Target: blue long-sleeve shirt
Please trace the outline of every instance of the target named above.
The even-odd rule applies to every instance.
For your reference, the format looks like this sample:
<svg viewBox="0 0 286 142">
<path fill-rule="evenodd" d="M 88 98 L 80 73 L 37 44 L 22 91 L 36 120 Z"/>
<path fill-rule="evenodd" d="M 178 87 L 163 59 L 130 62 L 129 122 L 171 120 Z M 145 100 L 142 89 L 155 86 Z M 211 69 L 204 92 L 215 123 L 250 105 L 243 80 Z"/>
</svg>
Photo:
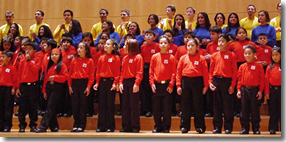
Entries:
<svg viewBox="0 0 286 142">
<path fill-rule="evenodd" d="M 158 44 L 160 36 L 163 35 L 164 31 L 161 29 L 157 27 L 153 29 L 149 29 L 152 30 L 157 34 L 158 34 L 157 40 L 156 38 L 154 41 L 155 42 L 157 42 Z"/>
<path fill-rule="evenodd" d="M 210 35 L 209 30 L 208 31 L 205 27 L 201 27 L 199 28 L 192 31 L 192 32 L 196 34 L 196 36 L 201 37 L 203 39 L 210 39 Z"/>
<path fill-rule="evenodd" d="M 268 41 L 267 45 L 273 48 L 276 43 L 276 34 L 275 27 L 271 25 L 268 24 L 264 25 L 260 25 L 254 28 L 253 27 L 251 41 L 255 42 L 257 45 L 258 35 L 261 33 L 265 33 L 267 35 Z"/>
<path fill-rule="evenodd" d="M 76 37 L 74 34 L 72 34 L 73 38 L 73 42 L 72 40 L 73 44 L 72 44 L 77 50 L 78 45 L 81 41 L 82 39 L 82 35 L 83 35 L 81 31 Z"/>
<path fill-rule="evenodd" d="M 229 32 L 225 33 L 227 29 L 227 27 L 225 27 L 222 29 L 222 33 L 229 34 L 231 34 L 235 36 L 236 34 L 236 29 L 238 28 L 234 27 L 231 27 L 231 30 Z"/>
<path fill-rule="evenodd" d="M 116 32 L 112 32 L 114 33 L 109 33 L 110 40 L 111 39 L 115 39 L 118 44 L 120 43 L 120 35 Z M 97 46 L 98 44 L 98 42 L 102 33 L 100 33 L 97 37 L 97 38 L 94 45 Z"/>
<path fill-rule="evenodd" d="M 184 45 L 185 45 L 184 42 L 184 35 L 182 31 L 180 30 L 178 34 L 179 35 L 174 36 L 173 39 L 175 39 L 171 42 L 174 44 L 178 46 L 178 47 Z M 190 31 L 187 29 L 185 29 L 185 33 L 188 32 Z"/>
<path fill-rule="evenodd" d="M 136 35 L 135 38 L 137 41 L 139 45 L 139 49 L 142 49 L 140 48 L 143 43 L 144 39 L 144 36 L 142 35 Z M 120 46 L 120 48 L 124 48 L 123 47 L 125 43 L 124 44 L 125 37 L 126 36 L 124 36 L 121 41 Z"/>
</svg>

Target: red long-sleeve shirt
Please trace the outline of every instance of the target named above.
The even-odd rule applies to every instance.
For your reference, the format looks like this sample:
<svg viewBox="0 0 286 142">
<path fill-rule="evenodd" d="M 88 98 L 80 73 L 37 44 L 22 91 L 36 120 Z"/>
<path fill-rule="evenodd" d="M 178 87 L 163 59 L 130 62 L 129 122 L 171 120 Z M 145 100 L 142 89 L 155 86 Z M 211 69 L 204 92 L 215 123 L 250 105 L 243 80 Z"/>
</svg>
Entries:
<svg viewBox="0 0 286 142">
<path fill-rule="evenodd" d="M 8 64 L 10 65 L 0 65 L 0 86 L 10 86 L 8 87 L 12 86 L 14 90 L 15 89 L 17 84 L 17 71 L 16 67 L 12 66 L 14 65 Z"/>
<path fill-rule="evenodd" d="M 259 86 L 259 91 L 262 92 L 264 88 L 265 78 L 264 74 L 264 70 L 262 66 L 259 64 L 255 62 L 249 63 L 245 62 L 247 63 L 242 64 L 239 68 L 237 76 L 238 77 L 237 90 L 240 91 L 242 86 Z"/>
<path fill-rule="evenodd" d="M 17 53 L 15 56 L 15 60 L 14 60 L 13 64 L 16 68 L 18 71 L 19 65 L 21 60 L 25 60 L 25 53 L 24 53 L 20 55 L 19 54 L 21 53 Z"/>
<path fill-rule="evenodd" d="M 75 56 L 76 52 L 75 49 L 70 48 L 70 49 L 66 51 L 64 50 L 62 50 L 62 60 L 65 65 L 66 63 L 67 68 L 70 69 L 70 65 L 72 60 Z"/>
<path fill-rule="evenodd" d="M 41 73 L 42 71 L 41 75 L 45 72 L 47 71 L 47 66 L 49 62 L 50 54 L 51 53 L 46 53 L 42 59 L 43 59 L 42 62 L 41 69 Z"/>
<path fill-rule="evenodd" d="M 123 58 L 122 63 L 121 73 L 120 77 L 119 84 L 123 84 L 123 80 L 129 78 L 134 78 L 135 76 L 135 85 L 139 86 L 141 81 L 142 81 L 143 77 L 143 59 L 141 55 L 139 54 L 135 54 L 137 55 L 128 55 Z"/>
<path fill-rule="evenodd" d="M 258 48 L 256 49 L 258 49 L 257 53 L 257 57 L 256 62 L 259 61 L 266 61 L 268 66 L 271 62 L 272 52 L 272 48 L 268 46 L 263 47 L 259 46 L 257 46 Z"/>
<path fill-rule="evenodd" d="M 121 58 L 122 60 L 125 56 L 129 55 L 125 53 L 124 48 L 121 48 L 120 51 Z"/>
<path fill-rule="evenodd" d="M 254 42 L 245 40 L 246 41 L 237 41 L 232 43 L 228 46 L 228 50 L 233 52 L 235 54 L 237 62 L 246 62 L 244 55 L 244 52 L 245 46 L 251 44 L 249 45 L 253 45 L 256 49 L 256 50 L 258 49 L 257 46 Z"/>
<path fill-rule="evenodd" d="M 55 64 L 50 67 L 48 71 L 49 72 L 45 72 L 45 76 L 43 84 L 42 92 L 45 93 L 46 93 L 46 85 L 49 80 L 50 75 L 51 76 L 54 76 L 54 78 L 53 82 L 61 83 L 65 83 L 68 79 L 68 70 L 65 64 L 63 62 L 61 69 L 62 70 L 58 73 L 57 74 L 56 67 L 59 64 Z M 45 68 L 47 68 L 46 66 Z"/>
<path fill-rule="evenodd" d="M 231 87 L 235 88 L 237 77 L 237 64 L 235 54 L 229 51 L 223 52 L 221 52 L 220 51 L 214 53 L 211 58 L 209 72 L 209 83 L 212 84 L 213 80 L 213 76 L 222 76 L 226 78 L 232 78 Z"/>
<path fill-rule="evenodd" d="M 120 72 L 120 66 L 121 62 L 120 61 L 120 57 L 118 55 L 110 54 L 107 54 L 100 56 L 100 58 L 98 59 L 96 75 L 96 84 L 98 85 L 100 81 L 100 78 L 108 78 L 113 77 L 114 79 L 113 85 L 115 85 L 119 82 Z"/>
<path fill-rule="evenodd" d="M 178 47 L 178 46 L 172 43 L 171 42 L 169 49 L 168 48 L 168 53 L 172 54 L 174 57 L 177 51 Z"/>
<path fill-rule="evenodd" d="M 170 80 L 169 85 L 168 87 L 173 88 L 175 82 L 176 68 L 176 61 L 173 55 L 171 54 L 167 54 L 157 53 L 153 55 L 151 59 L 149 73 L 149 81 L 151 86 L 154 85 L 154 81 L 161 81 Z"/>
<path fill-rule="evenodd" d="M 156 53 L 160 52 L 159 45 L 158 43 L 154 42 L 151 44 L 143 44 L 141 47 L 141 54 L 143 58 L 144 63 L 150 63 L 152 55 L 154 55 Z"/>
<path fill-rule="evenodd" d="M 178 47 L 177 51 L 175 55 L 175 58 L 178 62 L 180 58 L 184 55 L 188 53 L 188 51 L 186 45 L 185 45 Z"/>
<path fill-rule="evenodd" d="M 208 53 L 207 52 L 205 49 L 199 48 L 198 53 L 203 56 L 204 56 Z"/>
<path fill-rule="evenodd" d="M 33 56 L 30 60 L 30 61 L 25 60 L 27 59 L 22 59 L 19 64 L 18 73 L 18 81 L 17 88 L 19 88 L 21 82 L 22 83 L 29 83 L 38 81 L 39 75 L 39 71 L 41 67 L 41 59 L 35 56 Z"/>
<path fill-rule="evenodd" d="M 181 82 L 182 76 L 191 77 L 197 77 L 202 76 L 204 81 L 204 86 L 207 87 L 209 86 L 208 81 L 208 68 L 207 63 L 204 57 L 198 53 L 197 53 L 194 55 L 186 54 L 180 58 L 177 68 L 176 81 L 176 85 L 177 87 L 181 87 Z"/>
<path fill-rule="evenodd" d="M 275 64 L 275 66 L 274 67 L 270 69 L 269 66 L 267 67 L 265 77 L 265 94 L 270 94 L 270 88 L 269 90 L 270 85 L 277 86 L 281 86 L 281 68 L 279 64 Z"/>
<path fill-rule="evenodd" d="M 217 42 L 215 43 L 216 42 L 212 42 L 208 43 L 208 44 L 206 48 L 207 53 L 212 55 L 214 53 L 218 51 L 220 51 L 220 49 Z"/>
<path fill-rule="evenodd" d="M 84 58 L 78 57 L 73 59 L 70 65 L 69 71 L 68 86 L 72 86 L 72 79 L 79 79 L 88 78 L 88 82 L 87 87 L 91 87 L 94 82 L 94 64 L 92 59 L 90 58 Z"/>
</svg>

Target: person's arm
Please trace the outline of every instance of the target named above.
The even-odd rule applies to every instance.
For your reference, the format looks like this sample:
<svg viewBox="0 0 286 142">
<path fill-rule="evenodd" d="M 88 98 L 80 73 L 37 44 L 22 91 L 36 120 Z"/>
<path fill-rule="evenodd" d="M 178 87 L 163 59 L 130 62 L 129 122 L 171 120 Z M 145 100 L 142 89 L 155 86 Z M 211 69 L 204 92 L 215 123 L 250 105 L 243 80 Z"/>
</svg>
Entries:
<svg viewBox="0 0 286 142">
<path fill-rule="evenodd" d="M 135 85 L 139 86 L 141 81 L 142 81 L 143 77 L 143 59 L 141 55 L 139 53 L 136 58 L 136 63 L 137 61 L 136 68 L 136 76 Z"/>
<path fill-rule="evenodd" d="M 236 84 L 237 78 L 237 62 L 236 57 L 234 53 L 232 53 L 231 63 L 232 67 L 232 76 L 231 87 L 234 88 Z"/>
<path fill-rule="evenodd" d="M 89 72 L 88 82 L 87 87 L 91 88 L 93 83 L 94 83 L 94 71 L 95 73 L 94 63 L 92 59 L 90 58 L 88 62 Z"/>
<path fill-rule="evenodd" d="M 73 45 L 74 47 L 78 47 L 78 45 L 81 41 L 82 39 L 82 35 L 83 35 L 81 31 L 77 36 L 73 36 Z"/>
<path fill-rule="evenodd" d="M 268 31 L 269 31 L 268 43 L 267 44 L 271 47 L 273 48 L 276 43 L 276 34 L 275 27 L 274 27 L 270 25 L 269 29 L 270 28 Z"/>
</svg>

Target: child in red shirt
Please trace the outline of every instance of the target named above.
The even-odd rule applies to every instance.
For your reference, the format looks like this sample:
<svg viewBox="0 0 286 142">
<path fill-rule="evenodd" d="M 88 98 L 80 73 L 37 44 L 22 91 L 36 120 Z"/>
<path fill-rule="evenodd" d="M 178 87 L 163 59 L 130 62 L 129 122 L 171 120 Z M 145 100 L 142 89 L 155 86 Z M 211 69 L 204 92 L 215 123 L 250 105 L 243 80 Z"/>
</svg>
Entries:
<svg viewBox="0 0 286 142">
<path fill-rule="evenodd" d="M 160 53 L 157 53 L 152 56 L 150 64 L 150 68 L 149 72 L 150 82 L 151 87 L 154 94 L 152 97 L 153 105 L 153 112 L 155 124 L 155 129 L 151 132 L 155 133 L 159 132 L 168 133 L 171 126 L 171 109 L 172 95 L 171 95 L 175 81 L 176 67 L 176 62 L 173 55 L 168 53 L 168 49 L 170 45 L 171 42 L 167 36 L 163 35 L 159 38 L 159 43 Z M 161 119 L 161 115 L 163 118 L 163 120 Z M 161 114 L 162 113 L 163 113 L 163 117 Z"/>
<path fill-rule="evenodd" d="M 212 41 L 213 42 L 211 42 L 207 45 L 206 50 L 208 55 L 205 56 L 206 60 L 209 62 L 211 58 L 211 55 L 216 52 L 219 51 L 220 51 L 220 49 L 218 45 L 218 40 L 219 36 L 222 32 L 221 28 L 218 26 L 214 26 L 209 29 L 210 33 L 210 37 Z"/>
<path fill-rule="evenodd" d="M 259 43 L 258 47 L 257 56 L 256 62 L 262 65 L 265 71 L 266 71 L 267 66 L 271 63 L 271 53 L 272 49 L 271 47 L 266 45 L 268 41 L 267 36 L 265 33 L 260 33 L 262 34 L 259 34 L 258 38 L 257 43 Z"/>
<path fill-rule="evenodd" d="M 140 52 L 138 43 L 136 39 L 127 39 L 126 41 L 126 35 L 125 38 L 125 44 L 122 49 L 124 49 L 124 50 L 127 55 L 123 58 L 122 62 L 121 77 L 120 75 L 119 85 L 119 89 L 122 95 L 121 101 L 122 105 L 122 128 L 124 128 L 119 131 L 122 132 L 139 132 L 140 130 L 140 114 L 139 93 L 139 87 L 141 80 L 142 82 L 143 74 L 143 59 L 141 55 L 139 54 Z"/>
<path fill-rule="evenodd" d="M 271 63 L 267 68 L 265 78 L 265 98 L 269 100 L 269 114 L 270 112 L 269 126 L 268 128 L 270 132 L 270 134 L 276 134 L 276 131 L 279 131 L 278 124 L 280 124 L 280 131 L 281 129 L 281 48 L 279 47 L 274 46 L 274 48 L 272 50 L 272 59 Z"/>
<path fill-rule="evenodd" d="M 69 93 L 71 96 L 72 112 L 74 120 L 73 128 L 70 132 L 83 132 L 86 126 L 87 103 L 87 98 L 89 94 L 90 96 L 90 89 L 94 81 L 94 64 L 92 59 L 91 58 L 90 48 L 88 44 L 83 42 L 80 42 L 78 46 L 76 57 L 72 61 L 70 65 L 69 75 L 68 82 L 69 89 Z"/>
<path fill-rule="evenodd" d="M 180 46 L 179 46 L 175 55 L 175 58 L 177 62 L 179 61 L 180 57 L 181 57 L 186 54 L 187 54 L 187 50 L 188 51 L 186 46 L 189 40 L 195 38 L 195 34 L 191 32 L 188 32 L 184 34 L 184 44 L 186 45 Z"/>
<path fill-rule="evenodd" d="M 188 54 L 182 56 L 179 61 L 177 69 L 176 81 L 178 95 L 181 95 L 181 110 L 182 112 L 180 129 L 182 133 L 187 133 L 190 129 L 191 111 L 194 111 L 194 115 L 195 119 L 194 120 L 196 131 L 200 133 L 204 133 L 206 129 L 204 118 L 203 94 L 205 94 L 208 88 L 208 69 L 206 61 L 204 57 L 198 53 L 199 43 L 194 39 L 190 39 L 187 45 L 188 50 Z"/>
<path fill-rule="evenodd" d="M 10 51 L 3 51 L 1 55 L 0 75 L 0 123 L 0 132 L 10 132 L 12 126 L 13 106 L 13 102 L 15 93 L 15 89 L 17 81 L 17 71 L 15 67 L 11 64 L 9 63 L 12 59 L 13 57 L 13 53 Z"/>
<path fill-rule="evenodd" d="M 240 120 L 242 128 L 242 131 L 240 131 L 240 134 L 249 134 L 250 121 L 252 124 L 252 128 L 253 134 L 260 134 L 259 128 L 260 126 L 259 124 L 261 120 L 260 117 L 260 101 L 262 97 L 262 93 L 264 88 L 265 83 L 264 81 L 265 79 L 263 67 L 259 64 L 255 62 L 256 51 L 254 46 L 250 45 L 247 45 L 244 50 L 244 55 L 247 62 L 241 65 L 239 68 L 237 78 L 238 76 L 237 91 L 238 89 L 237 96 L 240 100 L 241 97 L 241 111 Z"/>
<path fill-rule="evenodd" d="M 10 61 L 10 63 L 13 63 L 15 59 L 15 54 L 13 50 L 14 46 L 14 44 L 13 39 L 7 36 L 5 37 L 1 40 L 0 53 L 0 54 L 4 51 L 11 51 L 13 53 L 13 57 Z"/>
<path fill-rule="evenodd" d="M 94 90 L 98 90 L 99 96 L 99 111 L 97 128 L 96 132 L 114 132 L 115 128 L 115 121 L 114 117 L 115 109 L 114 107 L 116 90 L 116 86 L 119 80 L 120 72 L 120 66 L 119 47 L 117 43 L 114 39 L 108 39 L 104 47 L 106 54 L 101 56 L 98 60 L 97 66 L 96 77 L 96 83 L 93 87 Z"/>
<path fill-rule="evenodd" d="M 171 42 L 174 40 L 174 32 L 171 30 L 168 29 L 164 31 L 163 35 L 167 35 L 165 36 L 169 37 L 170 41 L 171 41 L 170 46 L 168 49 L 168 53 L 173 54 L 171 55 L 175 56 L 178 46 L 175 44 Z"/>
</svg>

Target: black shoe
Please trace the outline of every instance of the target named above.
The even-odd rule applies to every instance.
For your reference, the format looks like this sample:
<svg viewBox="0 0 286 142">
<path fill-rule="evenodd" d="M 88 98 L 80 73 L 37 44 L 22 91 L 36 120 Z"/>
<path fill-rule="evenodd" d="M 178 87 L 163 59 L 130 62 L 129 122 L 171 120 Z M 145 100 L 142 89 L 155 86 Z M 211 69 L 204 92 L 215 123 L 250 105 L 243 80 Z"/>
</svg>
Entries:
<svg viewBox="0 0 286 142">
<path fill-rule="evenodd" d="M 45 132 L 47 131 L 42 129 L 38 129 L 34 132 L 39 133 Z"/>
<path fill-rule="evenodd" d="M 97 127 L 96 132 L 104 132 L 106 131 L 98 128 Z"/>
<path fill-rule="evenodd" d="M 71 114 L 67 113 L 65 113 L 61 116 L 66 117 L 71 117 Z M 59 115 L 59 117 L 60 117 L 60 116 Z"/>
<path fill-rule="evenodd" d="M 231 131 L 229 130 L 225 130 L 225 134 L 231 134 Z"/>
<path fill-rule="evenodd" d="M 125 128 L 122 129 L 118 131 L 121 132 L 132 132 L 132 130 L 128 129 L 123 129 Z"/>
<path fill-rule="evenodd" d="M 146 117 L 152 117 L 152 113 L 151 112 L 147 112 L 145 116 Z"/>
<path fill-rule="evenodd" d="M 21 128 L 20 127 L 19 132 L 25 132 L 25 128 Z"/>
<path fill-rule="evenodd" d="M 211 113 L 207 113 L 206 112 L 205 117 L 212 117 Z"/>
<path fill-rule="evenodd" d="M 181 128 L 181 132 L 184 133 L 188 133 L 188 130 L 185 128 Z"/>
<path fill-rule="evenodd" d="M 43 116 L 44 116 L 46 112 L 44 111 L 42 111 L 40 115 Z"/>
<path fill-rule="evenodd" d="M 254 130 L 253 133 L 254 134 L 260 134 L 262 133 L 258 130 Z"/>
<path fill-rule="evenodd" d="M 181 117 L 182 116 L 182 112 L 180 110 L 178 116 Z"/>
<path fill-rule="evenodd" d="M 114 132 L 114 130 L 112 129 L 107 129 L 106 132 Z"/>
<path fill-rule="evenodd" d="M 76 132 L 78 128 L 74 127 L 71 131 L 72 132 Z"/>
<path fill-rule="evenodd" d="M 204 133 L 205 131 L 201 128 L 196 128 L 196 132 L 200 133 Z"/>
<path fill-rule="evenodd" d="M 274 130 L 270 130 L 270 134 L 276 134 L 276 131 Z"/>
<path fill-rule="evenodd" d="M 37 130 L 36 127 L 31 127 L 30 132 L 35 132 Z"/>
<path fill-rule="evenodd" d="M 11 130 L 11 128 L 6 128 L 2 131 L 5 132 L 10 132 Z"/>
<path fill-rule="evenodd" d="M 140 116 L 145 116 L 147 114 L 145 112 L 141 111 L 140 112 Z"/>
<path fill-rule="evenodd" d="M 51 129 L 51 132 L 58 132 L 59 128 L 55 127 L 57 128 Z"/>
<path fill-rule="evenodd" d="M 163 133 L 170 133 L 169 130 L 163 130 Z"/>
<path fill-rule="evenodd" d="M 162 130 L 158 128 L 154 128 L 156 129 L 152 130 L 152 133 L 157 133 L 162 132 Z"/>
<path fill-rule="evenodd" d="M 137 133 L 141 132 L 140 131 L 140 129 L 133 129 L 132 132 Z"/>
<path fill-rule="evenodd" d="M 15 116 L 18 116 L 19 112 L 18 110 L 15 114 Z"/>
<path fill-rule="evenodd" d="M 87 117 L 93 117 L 93 114 L 91 113 L 87 113 Z"/>
<path fill-rule="evenodd" d="M 62 113 L 58 113 L 57 116 L 58 117 L 62 117 L 64 115 Z"/>
<path fill-rule="evenodd" d="M 18 102 L 14 102 L 14 106 L 18 106 L 20 104 Z"/>
<path fill-rule="evenodd" d="M 38 110 L 37 114 L 40 115 L 41 115 L 42 111 Z"/>
<path fill-rule="evenodd" d="M 121 110 L 120 112 L 119 110 L 116 115 L 119 116 L 123 115 L 122 114 Z"/>
<path fill-rule="evenodd" d="M 249 130 L 243 129 L 244 130 L 240 131 L 240 134 L 249 134 Z"/>
<path fill-rule="evenodd" d="M 80 128 L 77 128 L 76 132 L 84 132 L 84 129 Z"/>
<path fill-rule="evenodd" d="M 222 129 L 217 129 L 219 128 L 213 130 L 213 134 L 218 134 L 222 133 L 221 130 Z"/>
</svg>

